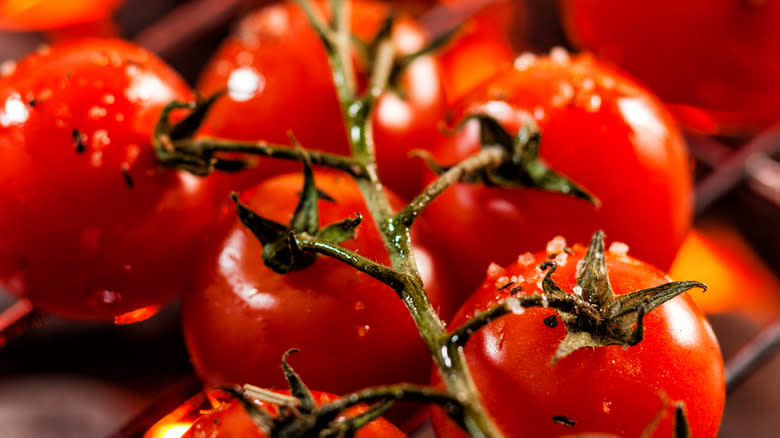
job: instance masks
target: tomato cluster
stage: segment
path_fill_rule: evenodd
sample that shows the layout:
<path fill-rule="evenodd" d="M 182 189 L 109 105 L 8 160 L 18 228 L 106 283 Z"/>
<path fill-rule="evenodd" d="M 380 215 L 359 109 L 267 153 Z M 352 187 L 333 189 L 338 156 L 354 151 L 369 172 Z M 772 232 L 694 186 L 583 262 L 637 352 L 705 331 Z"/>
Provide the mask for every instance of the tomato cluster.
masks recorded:
<path fill-rule="evenodd" d="M 526 14 L 519 2 L 498 1 L 469 20 L 438 56 L 423 51 L 431 41 L 415 18 L 400 13 L 385 30 L 390 3 L 355 0 L 350 21 L 356 42 L 345 69 L 354 69 L 357 92 L 377 98 L 366 128 L 377 165 L 353 161 L 361 185 L 344 172 L 312 170 L 318 200 L 305 207 L 310 156 L 303 149 L 344 157 L 359 146 L 343 112 L 354 111 L 338 99 L 344 84 L 334 84 L 333 62 L 303 10 L 291 3 L 272 4 L 247 15 L 205 68 L 194 93 L 176 73 L 147 51 L 120 40 L 90 39 L 47 47 L 3 71 L 0 89 L 0 284 L 45 311 L 68 317 L 132 322 L 145 318 L 175 296 L 181 295 L 183 331 L 194 367 L 206 385 L 251 384 L 278 390 L 288 385 L 279 371 L 280 358 L 292 347 L 301 350 L 291 361 L 311 388 L 340 395 L 366 387 L 403 382 L 425 385 L 431 382 L 433 342 L 404 287 L 421 283 L 428 295 L 427 302 L 452 331 L 501 301 L 538 292 L 547 266 L 557 269 L 551 277 L 563 291 L 576 295 L 584 246 L 566 247 L 556 235 L 585 243 L 597 228 L 630 246 L 634 255 L 663 269 L 668 268 L 691 222 L 691 173 L 682 135 L 672 116 L 644 86 L 589 55 L 571 55 L 559 48 L 546 55 L 516 54 L 524 43 L 513 30 Z M 684 403 L 694 436 L 716 436 L 724 401 L 722 358 L 710 327 L 686 295 L 659 306 L 635 325 L 646 333 L 642 342 L 577 350 L 559 359 L 555 350 L 571 331 L 555 309 L 518 309 L 473 333 L 462 349 L 485 407 L 506 437 L 599 434 L 671 436 L 673 403 Z M 469 174 L 429 203 L 411 227 L 412 246 L 405 248 L 399 223 L 379 217 L 378 197 L 368 186 L 377 174 L 390 211 L 398 211 L 450 166 L 498 146 L 524 149 L 494 168 L 482 167 L 480 184 Z M 322 226 L 353 218 L 361 224 L 337 247 L 347 253 L 341 260 L 317 254 L 281 273 L 268 254 L 300 251 L 296 237 L 319 238 L 314 229 L 294 229 L 301 208 L 313 208 Z M 264 156 L 242 172 L 204 175 L 236 157 L 234 149 L 199 158 L 198 177 L 164 157 L 222 141 L 276 148 L 293 144 L 305 166 Z M 618 296 L 664 283 L 665 274 L 629 256 L 620 244 L 607 255 L 608 279 Z M 237 403 L 226 404 L 205 416 L 185 436 L 264 436 Z M 391 284 L 343 262 L 359 258 L 388 267 L 405 250 L 416 259 L 420 276 Z M 237 202 L 287 237 L 272 244 L 256 239 L 260 233 L 227 207 L 228 189 L 238 191 Z M 370 90 L 382 30 L 388 32 L 396 63 L 391 65 L 387 90 Z M 596 202 L 526 187 L 511 187 L 495 173 L 514 172 L 516 186 L 539 185 L 538 178 L 568 178 L 564 193 L 575 186 Z M 454 437 L 463 434 L 442 411 L 435 411 L 434 424 L 440 437 Z M 357 436 L 405 436 L 382 419 L 359 431 Z M 170 101 L 209 103 L 173 112 L 170 126 L 163 110 Z M 415 148 L 425 150 L 435 172 L 408 157 Z M 592 21 L 578 18 L 575 1 L 566 2 L 572 25 Z M 392 421 L 408 421 L 416 407 L 389 414 Z M 329 20 L 333 14 L 323 2 L 314 2 L 314 12 Z M 541 136 L 537 144 L 524 137 L 531 130 Z M 492 138 L 479 122 L 492 120 Z M 332 396 L 317 393 L 318 402 L 333 401 Z M 445 1 L 453 9 L 471 2 Z M 523 253 L 548 246 L 547 253 Z M 434 385 L 445 386 L 434 371 Z"/>

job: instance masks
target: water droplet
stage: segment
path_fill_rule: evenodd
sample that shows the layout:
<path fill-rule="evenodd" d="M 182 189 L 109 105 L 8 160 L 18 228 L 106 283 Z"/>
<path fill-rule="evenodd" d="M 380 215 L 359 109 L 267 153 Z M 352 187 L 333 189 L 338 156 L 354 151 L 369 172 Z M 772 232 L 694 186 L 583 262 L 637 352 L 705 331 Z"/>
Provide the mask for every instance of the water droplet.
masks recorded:
<path fill-rule="evenodd" d="M 586 92 L 590 92 L 594 91 L 595 87 L 595 82 L 592 78 L 588 77 L 586 77 L 580 82 L 579 86 L 582 91 Z"/>
<path fill-rule="evenodd" d="M 0 125 L 6 127 L 7 127 L 13 124 L 22 124 L 27 121 L 29 114 L 28 109 L 18 93 L 11 93 L 7 98 L 2 109 L 0 112 Z"/>
<path fill-rule="evenodd" d="M 579 296 L 582 296 L 583 291 L 581 286 L 579 285 L 575 285 L 573 288 L 574 295 L 575 294 Z"/>
<path fill-rule="evenodd" d="M 109 105 L 115 103 L 115 96 L 112 94 L 108 93 L 103 96 L 103 101 L 104 103 Z"/>
<path fill-rule="evenodd" d="M 364 337 L 368 334 L 370 330 L 370 326 L 368 325 L 364 325 L 358 328 L 358 336 L 360 337 Z"/>
<path fill-rule="evenodd" d="M 354 305 L 354 310 L 359 311 L 365 309 L 365 304 L 361 301 L 356 301 Z"/>
<path fill-rule="evenodd" d="M 525 70 L 532 66 L 536 61 L 536 55 L 529 52 L 525 52 L 517 57 L 514 61 L 514 68 L 521 71 Z"/>
<path fill-rule="evenodd" d="M 111 143 L 107 130 L 103 129 L 100 129 L 95 131 L 92 135 L 91 144 L 92 148 L 96 150 L 102 150 Z"/>
<path fill-rule="evenodd" d="M 98 120 L 106 116 L 107 112 L 106 108 L 95 105 L 88 110 L 88 117 L 93 120 Z"/>
<path fill-rule="evenodd" d="M 611 410 L 612 402 L 604 400 L 602 404 L 602 409 L 605 414 L 609 414 Z"/>
<path fill-rule="evenodd" d="M 585 107 L 586 111 L 591 113 L 595 112 L 599 110 L 601 106 L 602 100 L 600 96 L 596 94 L 593 94 L 587 99 Z"/>
<path fill-rule="evenodd" d="M 558 46 L 552 48 L 549 53 L 550 59 L 554 62 L 560 64 L 568 64 L 570 61 L 570 56 L 568 52 L 565 48 Z"/>
<path fill-rule="evenodd" d="M 246 101 L 252 98 L 257 94 L 263 91 L 265 84 L 265 78 L 253 69 L 248 67 L 244 67 L 232 71 L 227 81 L 228 93 L 231 98 L 237 101 Z"/>
<path fill-rule="evenodd" d="M 117 122 L 121 122 L 124 121 L 125 117 L 124 114 L 120 113 L 117 113 L 114 118 Z"/>
<path fill-rule="evenodd" d="M 16 70 L 17 65 L 15 61 L 11 60 L 10 60 L 0 63 L 0 77 L 5 77 L 10 75 L 14 73 Z"/>

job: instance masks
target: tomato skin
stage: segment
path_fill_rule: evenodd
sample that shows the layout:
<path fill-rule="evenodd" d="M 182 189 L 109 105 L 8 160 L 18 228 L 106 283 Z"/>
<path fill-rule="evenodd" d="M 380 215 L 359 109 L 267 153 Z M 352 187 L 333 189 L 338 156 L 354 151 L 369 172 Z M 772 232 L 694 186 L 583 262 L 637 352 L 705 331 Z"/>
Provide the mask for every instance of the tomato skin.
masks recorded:
<path fill-rule="evenodd" d="M 711 0 L 635 2 L 614 2 L 606 0 L 566 0 L 562 2 L 565 29 L 570 38 L 581 47 L 593 51 L 599 56 L 638 78 L 682 115 L 682 121 L 693 129 L 713 134 L 750 133 L 780 120 L 780 59 L 777 55 L 780 44 L 780 3 L 775 1 Z M 683 37 L 679 29 L 687 29 Z"/>
<path fill-rule="evenodd" d="M 234 400 L 225 403 L 206 413 L 194 423 L 191 428 L 180 438 L 265 438 L 266 434 L 262 433 L 241 404 Z M 407 436 L 384 418 L 378 418 L 357 431 L 355 438 L 403 438 Z M 312 390 L 312 394 L 318 406 L 337 400 L 337 396 Z M 365 406 L 361 406 L 347 411 L 347 415 L 356 415 L 365 410 Z M 266 406 L 263 402 L 258 402 L 259 406 L 276 414 L 276 406 Z M 288 395 L 290 391 L 277 391 Z"/>
<path fill-rule="evenodd" d="M 446 46 L 438 56 L 442 66 L 442 79 L 448 102 L 453 103 L 457 101 L 478 85 L 509 66 L 517 53 L 523 50 L 526 46 L 527 14 L 525 2 L 514 0 L 495 1 L 479 10 L 461 25 L 452 42 Z M 442 2 L 456 10 L 472 7 L 476 3 L 485 3 L 481 0 L 449 0 Z"/>
<path fill-rule="evenodd" d="M 24 31 L 52 29 L 104 19 L 112 14 L 121 4 L 123 0 L 73 0 L 66 2 L 55 0 L 41 0 L 32 2 L 24 0 L 0 0 L 0 29 L 18 31 Z"/>
<path fill-rule="evenodd" d="M 263 140 L 274 143 L 289 144 L 288 131 L 306 148 L 344 154 L 349 154 L 349 146 L 337 96 L 325 50 L 298 6 L 289 2 L 268 6 L 249 16 L 241 24 L 237 33 L 226 41 L 205 69 L 199 81 L 198 89 L 205 94 L 228 88 L 228 93 L 218 100 L 202 128 L 203 135 L 252 141 Z M 425 147 L 439 134 L 437 123 L 442 120 L 446 107 L 439 75 L 439 67 L 433 56 L 422 56 L 412 63 L 401 77 L 399 83 L 403 95 L 388 91 L 379 100 L 375 109 L 373 127 L 380 176 L 389 187 L 405 197 L 414 196 L 422 186 L 420 177 L 421 163 L 406 158 L 410 150 Z M 388 4 L 366 1 L 354 1 L 352 5 L 352 32 L 365 41 L 373 37 L 390 8 Z M 273 175 L 299 170 L 295 164 L 260 159 L 256 168 L 232 177 L 230 183 L 232 189 L 241 191 Z M 393 40 L 398 54 L 410 54 L 425 46 L 425 37 L 418 24 L 408 17 L 400 16 L 393 30 Z M 355 60 L 359 85 L 365 86 L 367 79 L 364 66 Z M 415 172 L 408 171 L 411 165 Z"/>
<path fill-rule="evenodd" d="M 107 319 L 149 306 L 160 306 L 188 287 L 190 270 L 214 220 L 215 194 L 209 181 L 159 165 L 150 142 L 152 129 L 163 106 L 173 99 L 193 99 L 185 81 L 148 51 L 119 40 L 87 40 L 77 43 L 51 46 L 19 62 L 14 73 L 0 79 L 0 181 L 0 207 L 5 213 L 0 220 L 0 281 L 10 292 L 27 297 L 40 309 L 63 316 L 84 319 Z M 83 151 L 79 152 L 75 137 L 79 138 Z"/>
<path fill-rule="evenodd" d="M 684 402 L 693 437 L 716 437 L 726 396 L 723 361 L 717 341 L 706 319 L 686 293 L 654 309 L 644 318 L 644 339 L 634 347 L 611 346 L 579 349 L 551 364 L 557 348 L 567 332 L 559 316 L 555 328 L 542 321 L 557 313 L 553 309 L 527 308 L 524 313 L 504 316 L 476 332 L 465 345 L 466 359 L 486 407 L 506 437 L 531 437 L 584 436 L 588 433 L 609 434 L 624 437 L 638 437 L 664 405 L 664 415 L 651 437 L 672 437 L 673 407 L 661 400 Z M 505 269 L 495 266 L 486 280 L 457 313 L 449 327 L 458 327 L 478 311 L 486 310 L 511 294 L 508 288 L 496 290 L 516 275 L 523 294 L 538 292 L 537 282 L 545 275 L 536 268 L 549 259 L 547 252 L 524 254 Z M 619 295 L 655 286 L 670 281 L 661 271 L 632 257 L 611 250 L 606 252 L 607 267 L 614 292 Z M 572 254 L 557 256 L 558 266 L 551 278 L 565 291 L 573 293 L 577 263 L 584 257 L 586 247 L 575 245 Z M 441 412 L 435 412 L 432 419 L 438 437 L 465 437 Z M 553 421 L 553 416 L 564 416 L 577 422 L 572 428 Z"/>
<path fill-rule="evenodd" d="M 235 222 L 210 269 L 205 270 L 206 278 L 183 299 L 182 312 L 184 334 L 192 362 L 207 385 L 249 383 L 270 388 L 284 388 L 286 384 L 279 366 L 282 354 L 290 348 L 301 349 L 290 361 L 307 385 L 330 392 L 340 394 L 375 385 L 402 382 L 427 382 L 431 359 L 406 308 L 393 290 L 378 281 L 335 259 L 319 256 L 311 266 L 283 275 L 272 272 L 261 260 L 262 246 L 244 226 Z M 378 231 L 353 180 L 348 176 L 330 173 L 315 173 L 317 187 L 335 199 L 337 203 L 319 200 L 321 224 L 326 225 L 361 212 L 364 216 L 355 239 L 344 242 L 344 246 L 382 264 L 389 261 Z M 287 174 L 270 179 L 243 195 L 250 208 L 262 216 L 283 223 L 289 223 L 302 183 L 300 174 Z M 444 314 L 453 314 L 452 306 L 442 294 L 447 280 L 433 249 L 417 243 L 415 253 L 434 306 L 441 306 Z M 406 365 L 399 368 L 397 358 L 404 358 Z M 401 202 L 393 196 L 393 206 Z"/>
<path fill-rule="evenodd" d="M 581 199 L 530 189 L 504 189 L 462 184 L 455 185 L 434 201 L 424 213 L 452 254 L 457 254 L 453 271 L 461 274 L 464 298 L 478 285 L 491 262 L 506 264 L 513 260 L 518 248 L 542 247 L 552 237 L 559 234 L 573 241 L 587 241 L 596 229 L 603 229 L 612 237 L 630 245 L 634 254 L 664 269 L 669 267 L 691 221 L 692 186 L 685 146 L 679 130 L 658 101 L 625 77 L 600 65 L 588 56 L 569 57 L 560 51 L 552 57 L 535 58 L 524 54 L 513 68 L 483 84 L 454 106 L 452 122 L 456 123 L 467 113 L 484 112 L 495 117 L 514 135 L 524 121 L 524 112 L 532 113 L 541 131 L 541 155 L 550 166 L 582 185 L 602 201 L 599 209 Z M 440 163 L 454 163 L 476 152 L 479 147 L 478 125 L 472 123 L 434 148 L 434 154 Z"/>

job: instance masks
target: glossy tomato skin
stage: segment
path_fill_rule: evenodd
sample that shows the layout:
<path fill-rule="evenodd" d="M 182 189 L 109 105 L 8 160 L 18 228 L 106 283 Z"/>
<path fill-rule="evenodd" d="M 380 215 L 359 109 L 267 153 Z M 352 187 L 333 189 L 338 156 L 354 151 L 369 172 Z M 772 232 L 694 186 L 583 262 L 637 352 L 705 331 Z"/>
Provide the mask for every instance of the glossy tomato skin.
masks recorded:
<path fill-rule="evenodd" d="M 113 13 L 123 1 L 121 0 L 74 0 L 65 2 L 56 0 L 40 0 L 32 2 L 25 0 L 0 0 L 0 29 L 18 31 L 42 30 L 58 28 L 105 19 Z"/>
<path fill-rule="evenodd" d="M 453 271 L 461 274 L 464 298 L 478 285 L 491 261 L 505 265 L 513 260 L 518 249 L 540 247 L 558 233 L 573 241 L 587 241 L 596 229 L 604 229 L 611 237 L 629 244 L 634 254 L 664 269 L 669 267 L 691 221 L 692 184 L 685 147 L 680 133 L 670 116 L 656 99 L 633 82 L 586 56 L 569 57 L 565 52 L 554 51 L 551 57 L 521 56 L 511 69 L 483 84 L 454 106 L 452 122 L 457 122 L 466 114 L 483 111 L 499 120 L 514 135 L 530 112 L 541 130 L 541 155 L 550 166 L 582 185 L 601 201 L 600 209 L 580 199 L 531 189 L 504 189 L 462 184 L 455 185 L 435 200 L 424 213 L 453 254 L 457 254 Z M 441 163 L 454 163 L 476 152 L 479 147 L 478 127 L 472 123 L 436 147 L 434 154 Z"/>
<path fill-rule="evenodd" d="M 203 135 L 252 141 L 263 140 L 274 143 L 289 144 L 289 131 L 305 148 L 344 154 L 349 154 L 349 145 L 325 49 L 298 6 L 290 2 L 268 6 L 249 16 L 241 24 L 237 33 L 226 41 L 206 67 L 199 81 L 198 89 L 206 95 L 226 88 L 228 93 L 217 102 L 202 128 Z M 406 157 L 411 149 L 427 147 L 438 133 L 438 125 L 446 110 L 443 92 L 439 78 L 439 66 L 433 57 L 424 55 L 411 64 L 400 78 L 400 93 L 387 92 L 378 100 L 373 121 L 373 132 L 376 144 L 380 175 L 388 186 L 405 197 L 412 197 L 421 187 L 419 160 L 412 161 Z M 365 41 L 372 39 L 391 6 L 382 2 L 355 1 L 352 5 L 352 32 Z M 296 164 L 260 158 L 258 167 L 230 178 L 231 189 L 242 190 L 268 177 L 299 169 Z M 401 16 L 393 30 L 393 39 L 398 55 L 413 53 L 423 47 L 426 39 L 418 24 L 408 17 Z M 359 85 L 365 86 L 367 79 L 365 66 L 355 59 Z"/>
<path fill-rule="evenodd" d="M 267 435 L 260 431 L 243 406 L 238 401 L 229 401 L 202 415 L 181 438 L 265 438 Z M 403 438 L 407 436 L 384 418 L 378 418 L 357 431 L 355 438 Z M 312 394 L 318 406 L 337 400 L 337 396 L 312 390 Z M 262 402 L 257 402 L 257 405 L 277 415 L 276 406 L 269 406 Z M 356 415 L 365 410 L 365 406 L 360 406 L 347 412 L 347 416 Z M 288 395 L 290 391 L 277 391 Z"/>
<path fill-rule="evenodd" d="M 462 24 L 450 43 L 438 55 L 442 68 L 442 80 L 448 102 L 456 102 L 478 85 L 509 66 L 517 53 L 526 48 L 527 14 L 525 2 L 516 0 L 502 0 L 493 2 L 477 11 Z M 485 1 L 479 0 L 447 0 L 442 2 L 454 11 L 468 10 Z"/>
<path fill-rule="evenodd" d="M 634 76 L 653 90 L 681 116 L 681 120 L 692 129 L 714 134 L 744 133 L 758 130 L 780 120 L 780 37 L 780 3 L 773 1 L 718 0 L 631 2 L 614 2 L 606 0 L 564 0 L 562 4 L 565 28 L 570 38 L 580 47 L 590 50 Z M 682 36 L 679 29 L 686 29 Z"/>
<path fill-rule="evenodd" d="M 293 347 L 301 350 L 289 361 L 308 385 L 330 392 L 341 394 L 374 385 L 402 382 L 427 382 L 431 359 L 406 308 L 391 288 L 343 263 L 329 257 L 318 257 L 312 266 L 284 275 L 275 274 L 261 260 L 262 246 L 244 226 L 235 222 L 203 282 L 183 299 L 182 314 L 185 339 L 195 368 L 208 385 L 249 383 L 270 388 L 284 388 L 286 384 L 279 365 L 283 353 Z M 355 238 L 342 244 L 367 258 L 383 263 L 389 262 L 377 229 L 353 180 L 347 176 L 329 173 L 315 173 L 317 187 L 334 198 L 335 202 L 319 201 L 321 224 L 326 225 L 361 212 L 364 218 Z M 287 174 L 270 179 L 244 195 L 249 206 L 261 216 L 283 223 L 289 223 L 302 183 L 300 174 Z M 447 280 L 442 271 L 443 267 L 432 248 L 417 244 L 415 253 L 432 302 L 445 314 L 452 314 L 452 306 L 442 294 Z M 399 205 L 398 198 L 393 197 L 393 205 Z"/>
<path fill-rule="evenodd" d="M 120 40 L 85 40 L 81 42 L 47 47 L 21 61 L 12 73 L 0 79 L 0 185 L 0 208 L 5 212 L 0 219 L 0 281 L 10 292 L 27 297 L 40 309 L 63 316 L 86 319 L 110 319 L 135 310 L 141 312 L 127 320 L 152 314 L 138 309 L 163 304 L 188 286 L 190 271 L 213 222 L 214 194 L 208 181 L 158 164 L 150 142 L 152 129 L 163 106 L 173 99 L 193 99 L 188 87 L 178 75 L 149 52 Z"/>
<path fill-rule="evenodd" d="M 611 346 L 579 349 L 551 364 L 557 348 L 567 331 L 553 309 L 527 308 L 523 313 L 500 318 L 474 334 L 465 345 L 465 354 L 477 387 L 488 410 L 505 436 L 525 437 L 594 436 L 589 434 L 626 437 L 640 436 L 662 409 L 663 416 L 650 437 L 673 437 L 673 408 L 670 402 L 684 401 L 693 437 L 715 437 L 719 427 L 725 396 L 723 361 L 717 341 L 706 319 L 686 293 L 658 307 L 644 317 L 644 339 L 634 347 Z M 457 327 L 477 312 L 484 310 L 510 296 L 510 288 L 496 289 L 510 281 L 523 288 L 521 294 L 539 292 L 538 282 L 545 276 L 537 267 L 552 255 L 541 251 L 535 254 L 525 253 L 504 269 L 494 264 L 485 281 L 457 313 L 449 326 Z M 655 286 L 670 281 L 661 271 L 627 255 L 618 248 L 606 253 L 608 274 L 614 292 L 619 295 Z M 573 293 L 577 263 L 583 258 L 586 248 L 575 244 L 572 254 L 560 253 L 555 259 L 559 265 L 551 278 L 566 292 Z M 439 411 L 432 416 L 437 436 L 450 438 L 466 436 Z M 552 419 L 559 416 L 574 420 L 574 426 L 566 426 Z M 554 315 L 557 319 L 555 325 L 544 321 Z"/>

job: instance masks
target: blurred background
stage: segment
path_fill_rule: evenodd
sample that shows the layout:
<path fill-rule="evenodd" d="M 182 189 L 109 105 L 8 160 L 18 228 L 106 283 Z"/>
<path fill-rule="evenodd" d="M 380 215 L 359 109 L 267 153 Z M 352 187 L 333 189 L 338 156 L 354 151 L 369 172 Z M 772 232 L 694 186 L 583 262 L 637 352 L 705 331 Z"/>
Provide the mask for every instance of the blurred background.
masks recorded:
<path fill-rule="evenodd" d="M 193 386 L 187 378 L 193 372 L 180 334 L 178 306 L 175 302 L 147 321 L 127 326 L 67 321 L 52 317 L 0 349 L 0 437 L 103 437 L 116 431 L 175 384 Z M 699 297 L 699 304 L 708 311 L 726 360 L 780 314 L 780 166 L 769 154 L 761 167 L 722 178 L 718 190 L 707 192 L 713 200 L 698 208 L 694 231 L 685 243 L 672 270 L 673 278 L 698 279 L 711 286 L 707 294 Z M 258 1 L 219 1 L 127 0 L 116 9 L 116 29 L 122 37 L 133 39 L 156 51 L 192 84 L 207 59 L 244 11 L 263 3 Z M 780 429 L 780 356 L 776 356 L 729 394 L 720 437 L 775 437 Z M 543 53 L 558 45 L 574 50 L 561 28 L 557 1 L 527 0 L 528 16 L 527 50 Z M 697 179 L 701 183 L 739 151 L 749 138 L 717 138 L 690 136 L 692 155 L 697 158 Z M 0 62 L 18 59 L 48 40 L 46 35 L 32 32 L 0 32 Z M 11 306 L 15 299 L 0 292 L 0 310 Z"/>

